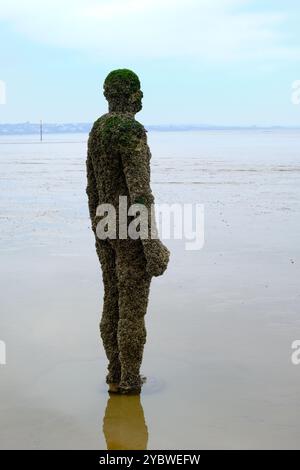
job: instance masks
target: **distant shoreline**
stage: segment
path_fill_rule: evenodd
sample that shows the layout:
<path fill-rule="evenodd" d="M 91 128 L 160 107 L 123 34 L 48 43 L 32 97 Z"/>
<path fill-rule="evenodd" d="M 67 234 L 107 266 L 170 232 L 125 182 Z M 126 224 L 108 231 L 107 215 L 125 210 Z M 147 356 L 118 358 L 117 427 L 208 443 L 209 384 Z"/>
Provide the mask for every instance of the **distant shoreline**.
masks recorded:
<path fill-rule="evenodd" d="M 170 124 L 168 125 L 146 125 L 145 127 L 148 131 L 165 132 L 218 131 L 277 131 L 300 131 L 300 127 L 294 126 L 235 126 L 213 125 L 198 125 Z M 84 134 L 89 133 L 93 123 L 66 123 L 62 124 L 52 123 L 43 123 L 43 135 L 58 134 Z M 33 123 L 27 122 L 12 124 L 8 123 L 0 124 L 0 137 L 5 136 L 40 135 L 40 123 Z"/>

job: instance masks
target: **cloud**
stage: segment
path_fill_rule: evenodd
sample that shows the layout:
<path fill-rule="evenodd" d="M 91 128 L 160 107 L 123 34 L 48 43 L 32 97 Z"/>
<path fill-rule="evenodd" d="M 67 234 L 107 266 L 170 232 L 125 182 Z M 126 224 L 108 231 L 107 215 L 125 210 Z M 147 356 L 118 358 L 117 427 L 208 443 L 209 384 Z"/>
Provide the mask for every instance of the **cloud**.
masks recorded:
<path fill-rule="evenodd" d="M 187 57 L 212 61 L 222 61 L 258 58 L 267 59 L 295 59 L 300 57 L 299 47 L 287 46 L 281 32 L 281 26 L 287 20 L 283 14 L 269 12 L 250 12 L 247 8 L 247 1 L 241 0 L 63 0 L 25 1 L 19 0 L 0 0 L 0 19 L 4 20 L 16 31 L 35 41 L 61 47 L 86 51 L 100 58 L 162 58 L 180 58 Z"/>

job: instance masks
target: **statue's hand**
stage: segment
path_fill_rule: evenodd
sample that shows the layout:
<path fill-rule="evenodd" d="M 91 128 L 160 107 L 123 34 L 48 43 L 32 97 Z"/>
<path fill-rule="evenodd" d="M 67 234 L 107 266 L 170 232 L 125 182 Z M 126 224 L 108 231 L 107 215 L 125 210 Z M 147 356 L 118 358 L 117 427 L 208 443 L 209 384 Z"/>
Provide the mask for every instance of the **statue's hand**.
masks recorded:
<path fill-rule="evenodd" d="M 169 260 L 170 254 L 168 249 L 160 240 L 156 239 L 152 239 L 150 240 L 146 240 L 146 243 L 144 243 L 144 251 L 147 263 L 146 268 L 147 272 L 152 276 L 158 277 L 163 274 L 167 268 Z"/>

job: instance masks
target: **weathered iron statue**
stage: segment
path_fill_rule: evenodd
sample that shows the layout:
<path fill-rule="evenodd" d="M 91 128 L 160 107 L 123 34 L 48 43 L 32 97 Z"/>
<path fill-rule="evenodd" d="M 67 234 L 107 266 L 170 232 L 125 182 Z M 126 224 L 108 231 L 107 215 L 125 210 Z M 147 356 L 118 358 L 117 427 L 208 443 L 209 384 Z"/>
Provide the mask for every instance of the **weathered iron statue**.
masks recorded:
<path fill-rule="evenodd" d="M 100 330 L 106 354 L 109 362 L 107 380 L 110 392 L 134 394 L 141 392 L 142 379 L 140 375 L 140 369 L 146 337 L 144 318 L 147 308 L 151 278 L 163 274 L 169 261 L 169 251 L 156 236 L 155 220 L 153 216 L 154 199 L 150 186 L 150 160 L 151 156 L 144 127 L 135 118 L 135 114 L 141 110 L 143 93 L 140 88 L 140 81 L 136 74 L 127 69 L 113 70 L 104 81 L 104 93 L 109 105 L 109 112 L 100 117 L 94 124 L 89 137 L 87 163 L 87 190 L 92 228 L 96 237 L 96 248 L 102 268 L 104 288 L 104 302 Z M 123 235 L 119 202 L 122 196 L 127 196 L 127 209 L 134 204 L 143 205 L 147 210 L 148 229 L 146 234 L 137 238 Z M 99 237 L 97 226 L 100 220 L 97 209 L 101 205 L 111 205 L 115 208 L 118 230 L 115 236 Z M 133 218 L 127 211 L 125 223 L 127 229 Z"/>

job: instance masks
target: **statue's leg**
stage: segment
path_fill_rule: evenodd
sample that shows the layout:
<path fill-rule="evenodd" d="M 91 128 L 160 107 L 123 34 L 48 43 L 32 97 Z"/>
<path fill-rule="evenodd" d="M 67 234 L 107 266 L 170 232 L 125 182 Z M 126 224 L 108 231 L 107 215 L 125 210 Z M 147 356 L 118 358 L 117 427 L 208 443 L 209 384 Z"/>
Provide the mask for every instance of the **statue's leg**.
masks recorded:
<path fill-rule="evenodd" d="M 115 258 L 115 251 L 108 241 L 97 239 L 96 244 L 97 253 L 101 264 L 104 289 L 103 311 L 100 326 L 100 332 L 107 358 L 109 362 L 108 367 L 108 374 L 106 378 L 106 383 L 119 383 L 120 381 L 121 373 L 117 335 L 119 315 L 118 300 L 118 291 Z"/>
<path fill-rule="evenodd" d="M 119 312 L 118 335 L 119 354 L 121 365 L 121 381 L 119 385 L 119 390 L 124 393 L 139 392 L 141 388 L 140 368 L 143 356 L 143 351 L 146 338 L 146 332 L 144 318 L 147 309 L 151 277 L 146 271 L 146 262 L 143 251 L 141 242 L 132 240 L 119 240 L 116 259 L 118 280 L 119 300 Z"/>

